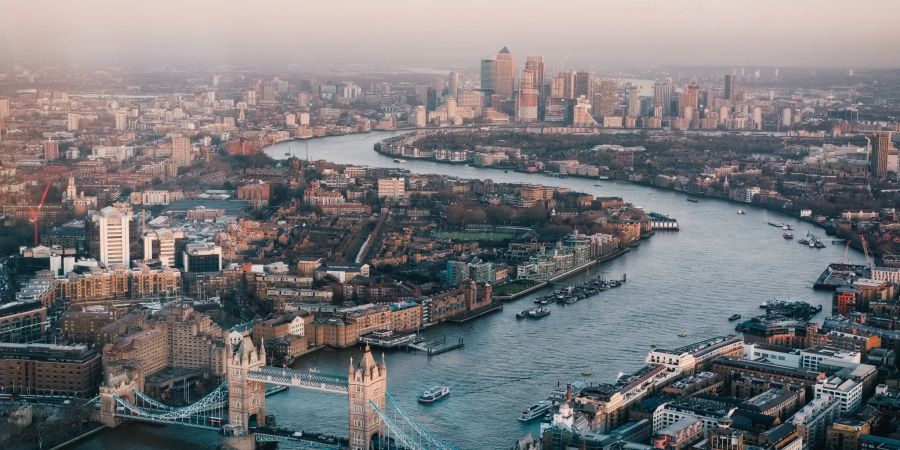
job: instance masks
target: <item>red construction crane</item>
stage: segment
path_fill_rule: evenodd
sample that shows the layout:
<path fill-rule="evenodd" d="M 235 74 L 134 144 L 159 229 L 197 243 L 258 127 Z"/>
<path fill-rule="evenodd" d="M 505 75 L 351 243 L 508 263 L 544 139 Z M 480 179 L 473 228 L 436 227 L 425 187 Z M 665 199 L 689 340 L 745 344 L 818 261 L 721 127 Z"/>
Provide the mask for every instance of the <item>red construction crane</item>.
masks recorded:
<path fill-rule="evenodd" d="M 50 187 L 53 182 L 48 182 L 44 190 L 39 204 L 36 209 L 34 208 L 30 208 L 30 214 L 31 220 L 33 224 L 34 230 L 34 244 L 36 247 L 39 243 L 38 234 L 38 219 L 40 211 L 45 201 Z"/>

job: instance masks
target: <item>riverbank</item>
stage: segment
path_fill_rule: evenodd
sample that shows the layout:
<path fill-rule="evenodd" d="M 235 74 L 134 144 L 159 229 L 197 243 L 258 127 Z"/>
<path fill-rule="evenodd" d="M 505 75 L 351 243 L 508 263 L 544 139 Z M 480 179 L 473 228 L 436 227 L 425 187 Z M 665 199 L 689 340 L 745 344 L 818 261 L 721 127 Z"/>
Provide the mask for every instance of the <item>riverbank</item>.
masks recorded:
<path fill-rule="evenodd" d="M 55 446 L 50 448 L 50 450 L 59 450 L 67 447 L 85 439 L 106 429 L 107 427 L 104 425 L 98 425 L 97 427 L 90 430 L 72 438 L 66 441 Z"/>

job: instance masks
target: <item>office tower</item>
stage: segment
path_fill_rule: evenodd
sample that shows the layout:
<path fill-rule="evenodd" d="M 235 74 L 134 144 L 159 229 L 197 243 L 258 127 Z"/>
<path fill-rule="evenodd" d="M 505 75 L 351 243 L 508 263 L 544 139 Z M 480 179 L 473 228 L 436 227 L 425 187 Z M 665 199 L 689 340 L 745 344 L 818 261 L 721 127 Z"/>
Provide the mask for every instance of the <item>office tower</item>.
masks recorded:
<path fill-rule="evenodd" d="M 59 145 L 58 141 L 49 140 L 45 142 L 43 147 L 44 157 L 46 161 L 51 161 L 55 160 L 59 158 Z"/>
<path fill-rule="evenodd" d="M 174 137 L 172 140 L 172 154 L 171 159 L 180 167 L 191 165 L 192 155 L 192 151 L 190 141 L 188 138 L 182 137 Z"/>
<path fill-rule="evenodd" d="M 438 91 L 433 87 L 428 87 L 426 93 L 426 107 L 427 111 L 431 112 L 436 110 L 438 105 Z"/>
<path fill-rule="evenodd" d="M 879 131 L 875 133 L 875 144 L 872 150 L 870 159 L 872 174 L 876 179 L 885 178 L 887 174 L 887 162 L 891 144 L 891 131 Z"/>
<path fill-rule="evenodd" d="M 665 81 L 661 83 L 655 83 L 654 87 L 653 100 L 654 104 L 661 106 L 663 115 L 667 116 L 671 115 L 671 107 L 672 95 L 674 91 L 674 86 L 671 77 L 667 77 Z"/>
<path fill-rule="evenodd" d="M 517 96 L 516 113 L 516 119 L 521 122 L 535 122 L 538 118 L 538 91 L 534 86 L 534 81 L 535 75 L 530 69 L 526 68 L 522 72 L 519 91 Z"/>
<path fill-rule="evenodd" d="M 10 103 L 9 99 L 0 99 L 0 120 L 2 120 L 10 116 Z"/>
<path fill-rule="evenodd" d="M 576 72 L 574 79 L 574 90 L 573 95 L 576 97 L 584 96 L 589 99 L 593 97 L 593 74 L 589 72 Z"/>
<path fill-rule="evenodd" d="M 617 103 L 616 92 L 616 85 L 614 81 L 610 80 L 601 80 L 599 87 L 595 96 L 595 113 L 600 116 L 606 117 L 614 115 L 615 110 Z"/>
<path fill-rule="evenodd" d="M 539 118 L 543 118 L 544 112 L 545 93 L 544 92 L 544 60 L 542 56 L 528 56 L 524 68 L 530 70 L 533 75 L 533 87 L 537 90 L 538 98 L 538 114 Z"/>
<path fill-rule="evenodd" d="M 551 78 L 549 94 L 544 109 L 544 120 L 548 122 L 561 122 L 565 121 L 567 109 L 566 84 L 566 73 L 559 73 Z"/>
<path fill-rule="evenodd" d="M 724 79 L 723 98 L 726 100 L 734 100 L 736 96 L 735 85 L 735 79 L 734 75 L 730 74 L 725 74 Z"/>
<path fill-rule="evenodd" d="M 496 59 L 493 57 L 488 57 L 481 60 L 481 91 L 484 96 L 486 106 L 489 106 L 490 96 L 494 93 L 496 65 Z"/>
<path fill-rule="evenodd" d="M 575 94 L 576 71 L 563 72 L 563 80 L 564 98 L 569 100 L 573 100 L 577 98 Z"/>
<path fill-rule="evenodd" d="M 448 88 L 448 96 L 455 98 L 458 94 L 460 74 L 456 71 L 452 71 L 449 73 Z"/>
<path fill-rule="evenodd" d="M 636 85 L 631 85 L 628 91 L 627 115 L 633 117 L 638 117 L 642 115 L 640 105 L 641 105 L 639 93 L 639 89 Z"/>
<path fill-rule="evenodd" d="M 185 272 L 194 273 L 217 272 L 222 270 L 222 247 L 209 242 L 193 243 L 186 245 L 183 255 L 183 268 Z"/>
<path fill-rule="evenodd" d="M 107 266 L 120 265 L 129 266 L 130 239 L 129 232 L 129 224 L 132 219 L 131 213 L 112 207 L 106 207 L 93 215 L 92 220 L 97 225 L 99 241 L 99 256 L 100 262 Z"/>
<path fill-rule="evenodd" d="M 212 81 L 212 85 L 214 86 L 218 86 L 219 84 L 219 75 L 214 75 Z"/>
<path fill-rule="evenodd" d="M 516 71 L 516 66 L 513 54 L 505 47 L 497 53 L 495 61 L 494 93 L 504 100 L 514 98 L 514 86 Z"/>

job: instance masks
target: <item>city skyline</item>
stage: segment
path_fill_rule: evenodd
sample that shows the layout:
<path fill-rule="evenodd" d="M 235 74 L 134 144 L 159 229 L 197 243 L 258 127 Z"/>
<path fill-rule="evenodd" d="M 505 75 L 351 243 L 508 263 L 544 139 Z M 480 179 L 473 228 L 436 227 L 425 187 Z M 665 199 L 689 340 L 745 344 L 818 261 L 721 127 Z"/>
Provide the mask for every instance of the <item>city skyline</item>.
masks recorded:
<path fill-rule="evenodd" d="M 492 54 L 505 45 L 523 62 L 526 55 L 545 55 L 548 68 L 587 68 L 674 65 L 725 66 L 732 65 L 875 68 L 900 67 L 900 59 L 892 49 L 900 36 L 889 20 L 900 11 L 900 4 L 878 0 L 857 1 L 851 8 L 838 1 L 754 2 L 675 1 L 671 2 L 570 2 L 563 7 L 549 3 L 500 1 L 484 5 L 465 0 L 433 11 L 409 1 L 397 1 L 390 9 L 381 4 L 357 2 L 316 3 L 269 0 L 253 6 L 212 2 L 134 4 L 122 5 L 104 0 L 95 0 L 74 4 L 50 2 L 6 2 L 7 13 L 0 20 L 0 54 L 11 60 L 49 60 L 58 63 L 141 63 L 149 65 L 173 63 L 246 64 L 298 64 L 310 66 L 354 63 L 477 67 L 479 57 Z"/>

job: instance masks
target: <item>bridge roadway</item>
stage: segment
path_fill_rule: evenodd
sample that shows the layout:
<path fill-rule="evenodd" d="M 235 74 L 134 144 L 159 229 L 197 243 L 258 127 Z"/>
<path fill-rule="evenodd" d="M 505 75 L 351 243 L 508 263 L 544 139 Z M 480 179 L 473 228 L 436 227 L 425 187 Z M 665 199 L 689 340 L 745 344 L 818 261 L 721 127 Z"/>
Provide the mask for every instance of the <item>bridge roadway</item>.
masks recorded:
<path fill-rule="evenodd" d="M 274 427 L 256 428 L 255 432 L 256 442 L 267 442 L 288 443 L 297 444 L 305 448 L 326 449 L 343 449 L 349 447 L 349 440 L 346 438 L 331 436 L 319 433 L 305 433 L 290 429 Z"/>
<path fill-rule="evenodd" d="M 296 387 L 344 395 L 348 395 L 348 382 L 346 378 L 332 375 L 328 375 L 311 372 L 307 372 L 290 369 L 265 366 L 257 370 L 248 372 L 248 379 L 273 384 Z"/>

